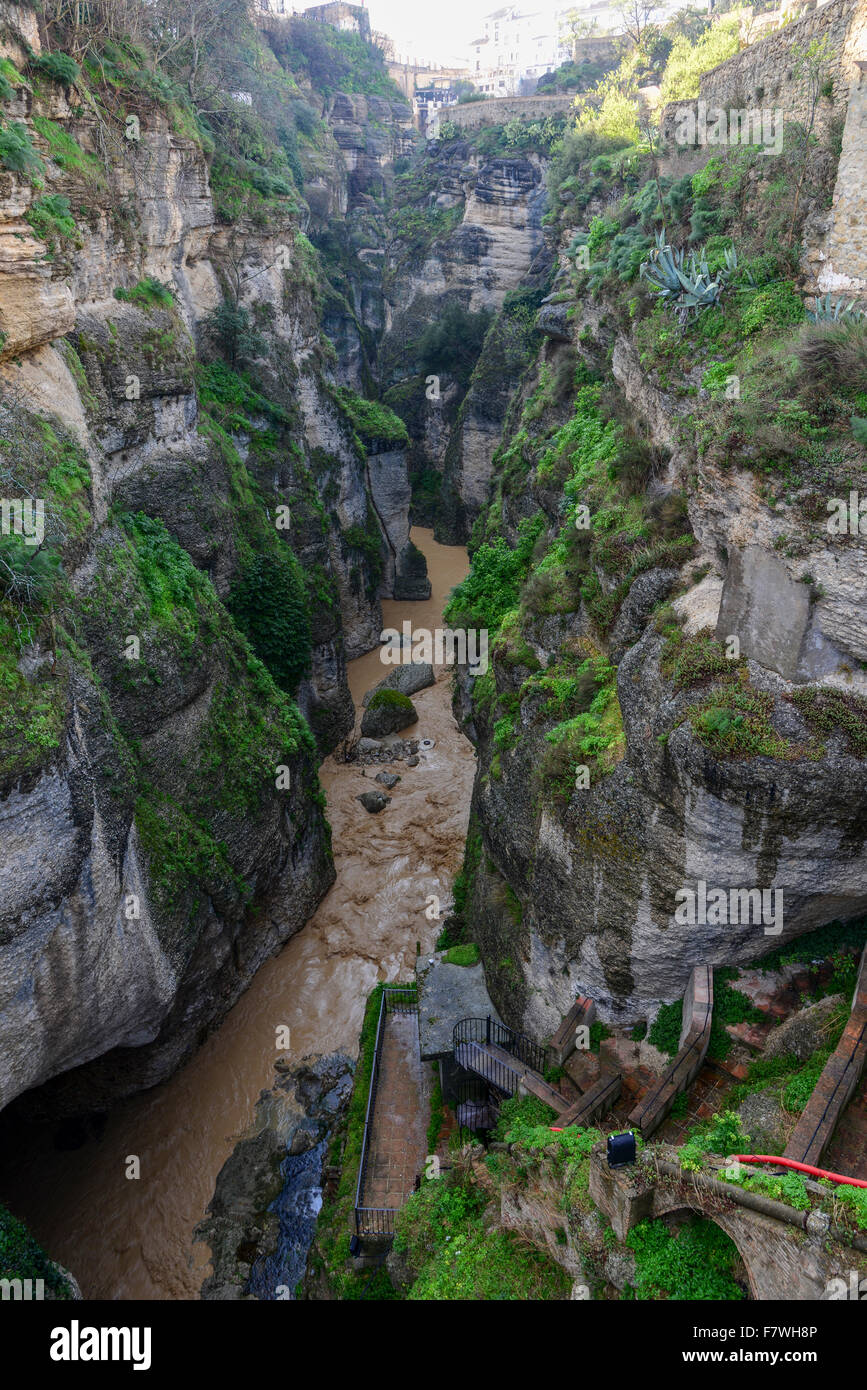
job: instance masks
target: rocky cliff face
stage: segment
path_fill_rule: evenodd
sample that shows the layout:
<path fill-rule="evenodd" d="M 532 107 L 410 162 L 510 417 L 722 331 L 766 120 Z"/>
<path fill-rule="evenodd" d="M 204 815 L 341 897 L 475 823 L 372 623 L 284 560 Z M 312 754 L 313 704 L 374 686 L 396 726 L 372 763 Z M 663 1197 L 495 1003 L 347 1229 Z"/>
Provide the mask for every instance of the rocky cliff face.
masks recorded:
<path fill-rule="evenodd" d="M 554 291 L 536 319 L 544 341 L 509 410 L 473 564 L 477 581 L 460 590 L 452 618 L 496 630 L 491 673 L 460 685 L 455 708 L 478 747 L 479 759 L 465 869 L 471 883 L 466 926 L 482 949 L 491 994 L 504 1019 L 538 1037 L 548 1036 L 580 992 L 595 998 L 602 1019 L 627 1025 L 654 1015 L 659 1002 L 679 998 L 694 965 L 744 963 L 827 921 L 858 917 L 866 908 L 867 736 L 864 539 L 857 526 L 831 527 L 828 514 L 864 492 L 864 451 L 851 436 L 850 415 L 865 378 L 854 362 L 828 377 L 822 354 L 834 330 L 808 324 L 793 285 L 771 291 L 793 307 L 758 330 L 733 306 L 677 327 L 633 282 L 623 290 L 600 258 L 589 283 L 564 254 Z M 626 245 L 645 231 L 610 188 L 606 206 L 628 211 L 606 234 Z M 580 244 L 596 209 L 590 206 L 586 223 L 566 227 L 563 243 Z M 748 284 L 738 305 L 763 301 L 761 285 Z M 744 250 L 747 234 L 733 218 L 731 236 Z M 847 333 L 862 342 L 865 319 L 855 319 Z M 820 431 L 811 442 L 800 431 L 811 420 Z"/>
<path fill-rule="evenodd" d="M 168 105 L 139 95 L 119 109 L 110 90 L 82 91 L 36 77 L 27 54 L 39 51 L 38 27 L 27 7 L 6 5 L 1 52 L 19 69 L 8 114 L 32 151 L 29 169 L 0 171 L 0 397 L 3 491 L 46 499 L 48 546 L 63 562 L 62 590 L 32 607 L 2 606 L 3 704 L 0 719 L 0 820 L 4 849 L 0 878 L 0 1105 L 39 1085 L 33 1103 L 51 1115 L 96 1107 L 167 1076 L 231 1006 L 261 963 L 306 921 L 334 877 L 316 760 L 353 725 L 345 661 L 375 646 L 382 625 L 379 600 L 412 571 L 405 452 L 359 434 L 357 395 L 343 393 L 342 362 L 322 331 L 327 289 L 315 252 L 301 230 L 312 214 L 298 200 L 238 182 Z M 349 112 L 338 98 L 318 136 L 323 169 L 334 155 L 332 190 L 337 206 L 350 207 L 395 151 L 371 138 L 363 158 L 351 144 Z M 385 113 L 371 101 L 360 129 Z"/>
<path fill-rule="evenodd" d="M 493 456 L 502 433 L 506 409 L 526 360 L 519 303 L 506 301 L 520 290 L 532 298 L 548 280 L 554 259 L 541 222 L 546 206 L 545 161 L 535 150 L 487 156 L 467 140 L 437 141 L 395 187 L 398 222 L 390 241 L 384 269 L 386 320 L 379 347 L 379 372 L 389 400 L 408 423 L 412 442 L 412 468 L 415 475 L 438 475 L 439 501 L 433 513 L 437 538 L 448 544 L 466 540 L 487 495 Z M 458 367 L 461 343 L 443 351 L 433 370 L 425 360 L 425 331 L 442 320 L 448 306 L 458 306 L 469 315 L 487 315 L 492 327 L 475 360 Z"/>

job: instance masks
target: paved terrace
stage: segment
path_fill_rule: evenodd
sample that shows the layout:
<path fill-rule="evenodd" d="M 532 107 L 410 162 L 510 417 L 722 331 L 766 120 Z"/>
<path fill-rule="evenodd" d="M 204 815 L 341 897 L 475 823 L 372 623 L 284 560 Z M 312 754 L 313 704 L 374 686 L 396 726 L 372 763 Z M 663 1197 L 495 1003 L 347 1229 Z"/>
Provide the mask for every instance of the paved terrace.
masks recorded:
<path fill-rule="evenodd" d="M 413 1191 L 417 1175 L 425 1170 L 427 1093 L 419 1046 L 418 1015 L 390 1013 L 382 1020 L 384 1028 L 378 1087 L 371 1125 L 368 1156 L 361 1204 L 366 1208 L 399 1209 Z"/>

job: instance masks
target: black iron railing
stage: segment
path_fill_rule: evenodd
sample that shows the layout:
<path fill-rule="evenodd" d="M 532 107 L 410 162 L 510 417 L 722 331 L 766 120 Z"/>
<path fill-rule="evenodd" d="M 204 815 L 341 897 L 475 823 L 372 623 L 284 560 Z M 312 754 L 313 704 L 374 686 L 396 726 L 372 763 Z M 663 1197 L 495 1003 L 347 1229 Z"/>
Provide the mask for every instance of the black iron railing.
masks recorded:
<path fill-rule="evenodd" d="M 511 1096 L 517 1091 L 520 1081 L 520 1072 L 518 1062 L 513 1068 L 498 1058 L 492 1057 L 481 1044 L 471 1041 L 455 1043 L 454 1057 L 461 1067 L 483 1077 L 490 1086 L 494 1087 L 504 1096 Z"/>
<path fill-rule="evenodd" d="M 464 1018 L 453 1029 L 453 1046 L 457 1055 L 457 1046 L 467 1043 L 494 1045 L 507 1052 L 525 1066 L 543 1075 L 546 1067 L 547 1047 L 489 1017 L 485 1018 Z"/>
<path fill-rule="evenodd" d="M 394 1235 L 394 1223 L 397 1209 L 368 1207 L 363 1205 L 363 1195 L 369 1154 L 371 1126 L 374 1114 L 384 1034 L 385 1020 L 388 1014 L 413 1014 L 419 1012 L 416 992 L 399 986 L 385 986 L 382 991 L 375 1042 L 367 1107 L 364 1126 L 355 1202 L 355 1223 L 357 1236 L 390 1237 Z"/>

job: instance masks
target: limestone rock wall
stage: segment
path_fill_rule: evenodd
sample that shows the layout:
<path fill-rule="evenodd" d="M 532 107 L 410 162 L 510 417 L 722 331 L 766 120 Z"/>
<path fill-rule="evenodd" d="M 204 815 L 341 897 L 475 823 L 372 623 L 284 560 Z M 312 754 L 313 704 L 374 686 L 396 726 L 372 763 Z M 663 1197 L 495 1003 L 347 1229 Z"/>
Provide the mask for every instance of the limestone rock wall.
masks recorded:
<path fill-rule="evenodd" d="M 696 544 L 694 556 L 682 570 L 660 565 L 637 578 L 607 639 L 606 654 L 617 666 L 616 689 L 625 740 L 621 756 L 604 777 L 558 803 L 540 794 L 535 774 L 546 752 L 545 725 L 530 699 L 513 716 L 517 732 L 502 751 L 485 707 L 472 701 L 465 681 L 454 705 L 479 749 L 472 813 L 480 840 L 469 912 L 492 997 L 504 1020 L 538 1038 L 548 1037 L 579 993 L 593 997 L 603 1019 L 627 1025 L 653 1015 L 659 1003 L 681 997 L 695 965 L 745 963 L 829 920 L 855 918 L 867 908 L 867 783 L 863 764 L 838 733 L 824 739 L 821 757 L 724 759 L 711 755 L 682 714 L 694 692 L 677 690 L 661 669 L 663 642 L 652 615 L 682 581 L 673 601 L 688 636 L 709 627 L 721 639 L 737 635 L 751 687 L 771 702 L 773 728 L 796 745 L 809 742 L 809 731 L 789 697 L 807 681 L 864 694 L 865 551 L 863 538 L 828 534 L 825 509 L 813 518 L 797 498 L 770 507 L 758 480 L 745 469 L 721 472 L 685 448 L 676 403 L 648 380 L 627 337 L 606 337 L 604 307 L 585 305 L 571 323 L 573 352 L 593 340 L 647 438 L 667 448 L 669 460 L 654 484 L 657 491 L 684 488 Z M 702 881 L 711 886 L 761 888 L 782 894 L 781 921 L 676 923 L 677 892 Z M 542 667 L 597 637 L 583 603 L 576 612 L 534 617 L 526 633 L 529 653 Z M 555 529 L 558 497 L 528 480 L 499 504 L 503 532 L 514 545 L 521 517 L 541 510 Z M 492 650 L 497 695 L 514 698 L 530 671 L 526 659 L 504 645 Z M 542 365 L 551 373 L 569 346 L 552 339 Z M 538 379 L 531 376 L 520 393 L 526 399 Z"/>
<path fill-rule="evenodd" d="M 513 351 L 519 331 L 498 320 L 509 292 L 542 286 L 554 262 L 542 223 L 547 201 L 544 161 L 536 155 L 485 158 L 462 140 L 427 155 L 436 173 L 436 206 L 453 210 L 460 218 L 453 230 L 434 239 L 421 255 L 406 255 L 398 241 L 385 268 L 387 318 L 379 352 L 382 381 L 401 399 L 398 407 L 410 426 L 416 468 L 429 468 L 442 474 L 442 502 L 436 516 L 436 538 L 448 544 L 466 540 L 487 494 L 493 456 L 502 433 L 506 407 L 526 361 L 522 351 Z M 429 398 L 417 353 L 420 336 L 441 315 L 445 302 L 454 302 L 472 314 L 486 312 L 496 320 L 469 385 L 445 371 L 439 381 L 439 398 Z"/>
<path fill-rule="evenodd" d="M 72 647 L 61 638 L 59 656 L 39 645 L 21 658 L 34 682 L 51 669 L 59 734 L 20 776 L 4 764 L 0 784 L 0 1106 L 39 1086 L 20 1104 L 55 1114 L 102 1107 L 171 1073 L 229 1009 L 263 961 L 308 919 L 334 876 L 316 778 L 317 748 L 248 659 L 224 608 L 250 544 L 249 526 L 272 524 L 278 505 L 289 509 L 288 540 L 311 584 L 312 661 L 297 697 L 322 752 L 344 737 L 354 718 L 345 661 L 375 646 L 381 627 L 380 594 L 391 594 L 408 535 L 407 465 L 401 451 L 368 461 L 339 405 L 340 360 L 322 336 L 323 285 L 297 216 L 227 226 L 215 217 L 208 159 L 201 146 L 171 130 L 163 109 L 139 99 L 140 141 L 126 141 L 58 86 L 20 87 L 9 112 L 26 125 L 45 164 L 45 190 L 88 204 L 76 237 L 50 260 L 24 218 L 38 192 L 23 177 L 0 173 L 0 379 L 3 438 L 42 436 L 34 412 L 43 412 L 62 447 L 73 440 L 91 474 L 79 517 L 63 548 Z M 210 341 L 209 315 L 229 291 L 249 311 L 266 344 L 256 372 L 280 417 L 269 453 L 257 452 L 243 426 L 217 430 L 202 406 L 196 371 Z M 154 621 L 130 535 L 111 519 L 111 508 L 160 520 L 213 587 L 197 590 L 185 631 Z M 373 136 L 384 108 L 353 97 L 331 111 L 345 145 L 333 144 L 334 199 L 363 205 L 370 182 L 390 169 L 401 138 Z M 37 23 L 27 6 L 3 4 L 0 21 L 10 26 L 3 51 L 20 64 L 38 43 Z M 150 276 L 173 289 L 173 304 L 120 301 L 114 296 Z M 83 157 L 61 165 L 35 122 L 41 116 L 77 143 Z M 130 630 L 142 640 L 143 661 L 135 667 L 122 654 Z M 364 152 L 349 141 L 350 116 L 363 117 Z M 289 791 L 274 787 L 278 764 L 289 768 Z M 182 842 L 190 848 L 183 863 L 171 849 Z"/>

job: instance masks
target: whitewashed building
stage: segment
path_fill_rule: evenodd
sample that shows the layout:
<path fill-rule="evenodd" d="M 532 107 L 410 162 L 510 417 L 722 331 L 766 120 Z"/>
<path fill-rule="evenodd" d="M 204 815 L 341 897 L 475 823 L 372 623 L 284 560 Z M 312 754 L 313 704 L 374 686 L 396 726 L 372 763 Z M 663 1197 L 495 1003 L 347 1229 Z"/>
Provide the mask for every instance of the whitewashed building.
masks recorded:
<path fill-rule="evenodd" d="M 490 96 L 507 96 L 528 94 L 534 90 L 539 78 L 568 58 L 568 51 L 560 41 L 556 12 L 552 9 L 528 12 L 514 6 L 505 6 L 484 17 L 480 34 L 469 46 L 469 78 L 478 90 Z"/>

